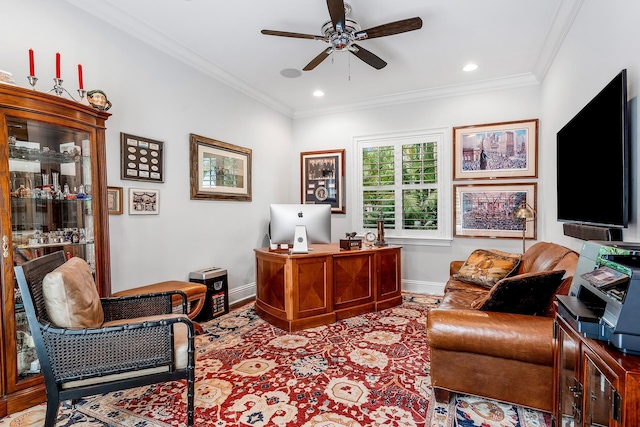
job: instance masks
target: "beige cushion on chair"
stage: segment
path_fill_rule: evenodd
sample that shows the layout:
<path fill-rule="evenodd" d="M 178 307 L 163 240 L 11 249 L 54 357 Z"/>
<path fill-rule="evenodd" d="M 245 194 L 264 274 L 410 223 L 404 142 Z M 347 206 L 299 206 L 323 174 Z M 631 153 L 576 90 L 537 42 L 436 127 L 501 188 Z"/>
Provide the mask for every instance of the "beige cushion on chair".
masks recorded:
<path fill-rule="evenodd" d="M 95 283 L 90 268 L 84 259 L 73 257 L 45 276 L 42 283 L 45 306 L 50 320 L 57 326 L 65 328 L 89 328 L 100 327 L 104 321 L 104 315 Z"/>

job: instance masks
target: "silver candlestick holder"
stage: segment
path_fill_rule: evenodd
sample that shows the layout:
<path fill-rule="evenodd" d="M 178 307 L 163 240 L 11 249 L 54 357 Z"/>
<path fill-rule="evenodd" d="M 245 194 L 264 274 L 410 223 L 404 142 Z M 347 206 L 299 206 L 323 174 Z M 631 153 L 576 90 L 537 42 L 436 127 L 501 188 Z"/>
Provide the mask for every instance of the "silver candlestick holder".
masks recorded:
<path fill-rule="evenodd" d="M 65 93 L 73 100 L 77 102 L 75 98 L 62 86 L 63 80 L 59 78 L 54 78 L 54 87 L 46 93 L 54 92 L 56 95 L 61 96 Z"/>
<path fill-rule="evenodd" d="M 80 100 L 81 103 L 84 98 L 86 93 L 86 90 L 82 89 L 78 89 L 78 93 Z"/>
<path fill-rule="evenodd" d="M 35 86 L 37 82 L 38 78 L 34 76 L 30 75 L 31 76 L 27 76 L 29 83 L 32 87 L 33 90 L 35 90 Z"/>

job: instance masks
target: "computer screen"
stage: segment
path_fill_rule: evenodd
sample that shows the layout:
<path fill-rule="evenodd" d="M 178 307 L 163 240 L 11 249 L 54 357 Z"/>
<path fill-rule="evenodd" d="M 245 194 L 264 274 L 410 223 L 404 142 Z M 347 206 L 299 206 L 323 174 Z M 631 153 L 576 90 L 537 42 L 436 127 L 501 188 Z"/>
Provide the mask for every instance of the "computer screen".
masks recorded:
<path fill-rule="evenodd" d="M 308 244 L 314 244 L 331 243 L 331 205 L 327 204 L 270 204 L 270 235 L 271 243 L 276 244 L 293 244 L 295 229 L 297 225 L 304 225 L 306 229 Z"/>

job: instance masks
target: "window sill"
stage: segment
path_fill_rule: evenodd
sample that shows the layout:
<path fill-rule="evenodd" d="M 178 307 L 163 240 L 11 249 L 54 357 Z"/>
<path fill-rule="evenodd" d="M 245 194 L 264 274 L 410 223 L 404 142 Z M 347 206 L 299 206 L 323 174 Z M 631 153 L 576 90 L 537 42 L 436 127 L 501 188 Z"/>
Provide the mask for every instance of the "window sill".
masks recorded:
<path fill-rule="evenodd" d="M 450 247 L 453 239 L 449 237 L 437 238 L 411 237 L 405 236 L 401 237 L 397 237 L 385 235 L 385 241 L 391 244 L 405 246 L 431 246 Z"/>

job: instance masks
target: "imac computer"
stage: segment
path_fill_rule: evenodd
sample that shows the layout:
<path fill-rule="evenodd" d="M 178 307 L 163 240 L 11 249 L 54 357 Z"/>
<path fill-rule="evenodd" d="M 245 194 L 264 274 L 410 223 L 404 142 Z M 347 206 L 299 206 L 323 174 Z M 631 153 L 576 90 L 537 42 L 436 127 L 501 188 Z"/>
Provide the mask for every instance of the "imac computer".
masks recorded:
<path fill-rule="evenodd" d="M 327 204 L 270 204 L 270 238 L 272 244 L 293 244 L 292 253 L 307 253 L 309 244 L 331 243 L 331 205 Z"/>

